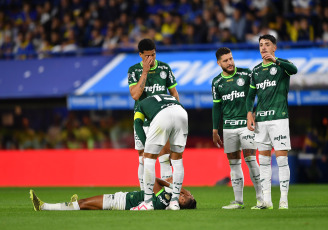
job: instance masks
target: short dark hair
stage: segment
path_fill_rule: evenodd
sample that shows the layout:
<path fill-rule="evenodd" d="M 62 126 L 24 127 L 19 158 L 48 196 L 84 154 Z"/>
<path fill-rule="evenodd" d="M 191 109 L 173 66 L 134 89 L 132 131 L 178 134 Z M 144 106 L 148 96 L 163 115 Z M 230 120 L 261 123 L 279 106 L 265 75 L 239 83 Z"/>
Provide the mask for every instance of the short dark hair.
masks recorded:
<path fill-rule="evenodd" d="M 219 48 L 216 52 L 216 57 L 218 61 L 223 55 L 231 53 L 231 50 L 229 48 L 225 47 L 223 47 Z"/>
<path fill-rule="evenodd" d="M 183 205 L 180 204 L 180 208 L 183 209 L 196 209 L 197 203 L 195 199 L 193 198 L 189 200 L 189 202 Z"/>
<path fill-rule="evenodd" d="M 259 37 L 259 42 L 263 39 L 265 39 L 270 40 L 275 46 L 277 43 L 277 41 L 275 37 L 269 34 L 266 34 Z"/>
<path fill-rule="evenodd" d="M 153 40 L 149 39 L 142 39 L 138 44 L 138 49 L 140 53 L 143 53 L 145 51 L 156 50 L 156 46 Z"/>

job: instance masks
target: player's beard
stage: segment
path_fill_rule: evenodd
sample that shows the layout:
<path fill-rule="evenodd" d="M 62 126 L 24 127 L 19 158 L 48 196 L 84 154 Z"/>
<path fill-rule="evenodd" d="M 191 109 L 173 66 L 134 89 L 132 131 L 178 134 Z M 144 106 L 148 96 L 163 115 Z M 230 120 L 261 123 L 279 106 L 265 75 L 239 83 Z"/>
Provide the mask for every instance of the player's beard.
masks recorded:
<path fill-rule="evenodd" d="M 230 74 L 228 75 L 232 75 L 234 73 L 235 69 L 235 65 L 233 65 L 233 70 L 231 71 L 227 69 L 229 68 L 223 68 L 221 67 L 224 72 Z"/>

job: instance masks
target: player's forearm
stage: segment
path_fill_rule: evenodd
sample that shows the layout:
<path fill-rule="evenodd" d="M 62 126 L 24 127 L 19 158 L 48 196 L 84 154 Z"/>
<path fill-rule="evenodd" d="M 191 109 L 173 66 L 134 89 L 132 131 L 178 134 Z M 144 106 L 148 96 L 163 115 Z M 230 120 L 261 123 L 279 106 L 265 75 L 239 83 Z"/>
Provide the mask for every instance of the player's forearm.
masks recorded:
<path fill-rule="evenodd" d="M 147 78 L 147 73 L 145 72 L 143 72 L 137 84 L 133 86 L 130 87 L 130 93 L 133 99 L 135 100 L 139 100 L 139 99 L 143 92 L 146 84 Z"/>
<path fill-rule="evenodd" d="M 134 121 L 134 125 L 136 133 L 136 134 L 140 140 L 143 144 L 144 145 L 145 145 L 146 137 L 145 133 L 143 129 L 143 121 L 140 119 L 135 119 Z"/>
<path fill-rule="evenodd" d="M 213 130 L 217 130 L 219 126 L 219 123 L 221 111 L 221 103 L 213 102 L 212 115 Z"/>
<path fill-rule="evenodd" d="M 167 187 L 172 188 L 172 184 L 166 181 L 159 178 L 157 178 L 155 179 L 157 183 L 161 186 L 163 186 Z"/>
<path fill-rule="evenodd" d="M 290 75 L 296 74 L 297 72 L 297 68 L 293 63 L 289 62 L 282 61 L 280 60 L 276 60 L 276 64 L 286 70 L 286 72 Z"/>
<path fill-rule="evenodd" d="M 178 91 L 177 91 L 175 87 L 171 89 L 169 89 L 169 91 L 170 95 L 176 98 L 177 101 L 180 102 L 179 97 Z"/>
<path fill-rule="evenodd" d="M 254 104 L 256 93 L 256 92 L 255 88 L 250 87 L 247 98 L 246 99 L 246 108 L 247 112 L 252 112 L 253 110 Z"/>

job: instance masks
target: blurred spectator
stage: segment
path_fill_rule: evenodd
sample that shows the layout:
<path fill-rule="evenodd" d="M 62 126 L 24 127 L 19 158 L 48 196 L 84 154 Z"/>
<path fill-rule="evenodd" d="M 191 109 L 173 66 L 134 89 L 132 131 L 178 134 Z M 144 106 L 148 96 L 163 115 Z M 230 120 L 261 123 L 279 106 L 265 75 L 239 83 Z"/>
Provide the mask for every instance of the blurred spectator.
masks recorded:
<path fill-rule="evenodd" d="M 224 12 L 220 11 L 219 10 L 216 14 L 216 18 L 218 22 L 219 29 L 222 30 L 227 28 L 230 29 L 231 27 L 232 22 L 230 18 L 226 16 Z"/>
<path fill-rule="evenodd" d="M 322 24 L 322 32 L 323 30 L 322 37 L 322 41 L 326 42 L 327 44 L 328 42 L 328 21 L 324 21 Z"/>
<path fill-rule="evenodd" d="M 312 6 L 314 2 L 313 0 L 292 0 L 292 4 L 294 13 L 297 15 L 299 15 L 310 16 L 311 12 Z"/>
<path fill-rule="evenodd" d="M 7 57 L 12 58 L 17 49 L 13 50 L 12 43 L 16 43 L 16 47 L 20 47 L 20 43 L 26 43 L 25 39 L 29 37 L 28 32 L 32 33 L 32 44 L 37 51 L 49 41 L 55 52 L 61 52 L 66 46 L 75 51 L 79 46 L 83 48 L 109 46 L 104 44 L 105 36 L 113 48 L 116 39 L 121 48 L 124 44 L 132 45 L 136 43 L 145 36 L 150 36 L 159 44 L 189 44 L 216 43 L 218 34 L 226 40 L 232 40 L 237 39 L 238 42 L 252 41 L 261 33 L 254 27 L 259 25 L 256 20 L 266 27 L 261 27 L 262 33 L 264 28 L 270 29 L 273 34 L 277 31 L 281 41 L 315 41 L 322 40 L 325 34 L 323 22 L 328 21 L 328 4 L 322 0 L 295 0 L 289 1 L 251 0 L 247 1 L 235 0 L 206 1 L 198 0 L 181 0 L 177 1 L 167 0 L 163 1 L 149 0 L 130 1 L 120 0 L 40 0 L 36 1 L 0 1 L 0 36 L 1 58 Z M 73 37 L 70 32 L 73 28 L 75 36 L 74 47 L 68 40 L 73 40 L 67 36 Z M 230 39 L 226 37 L 228 27 L 234 37 Z M 218 26 L 218 31 L 212 26 Z"/>
<path fill-rule="evenodd" d="M 313 128 L 308 130 L 306 137 L 304 141 L 303 151 L 304 153 L 308 153 L 317 154 L 319 151 L 320 142 L 320 138 L 318 132 L 319 131 L 315 128 Z"/>
<path fill-rule="evenodd" d="M 245 39 L 246 19 L 244 15 L 242 15 L 241 9 L 236 8 L 233 14 L 230 30 L 231 32 L 236 38 L 238 42 L 243 42 Z"/>
<path fill-rule="evenodd" d="M 298 41 L 313 41 L 314 37 L 314 34 L 313 27 L 309 25 L 307 18 L 303 17 L 300 19 L 295 19 L 290 29 L 290 39 L 295 42 Z"/>
<path fill-rule="evenodd" d="M 220 42 L 225 43 L 236 43 L 237 41 L 237 39 L 233 36 L 228 28 L 227 28 L 223 30 L 222 33 L 221 37 Z"/>

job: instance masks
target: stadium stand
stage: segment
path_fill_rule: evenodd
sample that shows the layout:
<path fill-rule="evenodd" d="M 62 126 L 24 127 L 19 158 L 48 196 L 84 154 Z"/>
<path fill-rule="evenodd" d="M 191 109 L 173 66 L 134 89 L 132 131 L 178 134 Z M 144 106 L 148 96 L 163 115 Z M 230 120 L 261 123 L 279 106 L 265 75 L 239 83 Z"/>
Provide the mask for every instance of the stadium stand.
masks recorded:
<path fill-rule="evenodd" d="M 250 47 L 261 34 L 268 33 L 275 35 L 280 42 L 287 42 L 286 46 L 292 45 L 296 42 L 314 42 L 323 45 L 328 42 L 327 36 L 328 4 L 326 0 L 312 0 L 306 1 L 294 0 L 290 1 L 276 0 L 251 0 L 247 1 L 233 0 L 208 1 L 194 0 L 166 1 L 146 0 L 135 1 L 113 0 L 48 0 L 34 0 L 28 1 L 20 0 L 10 1 L 2 0 L 0 4 L 0 58 L 5 59 L 11 58 L 22 59 L 34 57 L 44 58 L 52 54 L 76 52 L 82 49 L 89 50 L 86 52 L 112 53 L 118 50 L 135 49 L 137 42 L 144 37 L 149 37 L 155 40 L 157 44 L 168 48 L 173 45 L 200 44 L 244 43 Z"/>

